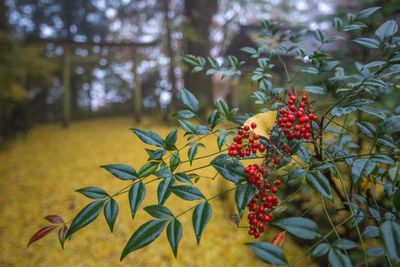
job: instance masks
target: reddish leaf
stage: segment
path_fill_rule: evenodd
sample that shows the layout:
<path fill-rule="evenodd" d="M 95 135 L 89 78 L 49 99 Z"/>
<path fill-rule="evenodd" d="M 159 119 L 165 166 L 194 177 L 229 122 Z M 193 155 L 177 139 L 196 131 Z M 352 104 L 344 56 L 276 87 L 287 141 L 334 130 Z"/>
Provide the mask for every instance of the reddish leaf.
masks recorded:
<path fill-rule="evenodd" d="M 282 247 L 285 241 L 286 230 L 282 232 L 278 233 L 272 240 L 271 242 L 278 247 Z"/>
<path fill-rule="evenodd" d="M 59 241 L 62 247 L 63 248 L 64 248 L 64 244 L 66 237 L 66 236 L 68 229 L 67 225 L 64 225 L 63 227 L 59 229 L 58 235 Z"/>
<path fill-rule="evenodd" d="M 57 215 L 49 215 L 45 217 L 43 217 L 47 220 L 52 223 L 56 224 L 60 224 L 64 223 L 64 222 L 61 216 Z"/>
<path fill-rule="evenodd" d="M 27 246 L 28 246 L 34 242 L 44 237 L 57 227 L 58 226 L 52 225 L 51 226 L 47 226 L 42 228 L 37 232 L 33 235 L 29 241 Z"/>

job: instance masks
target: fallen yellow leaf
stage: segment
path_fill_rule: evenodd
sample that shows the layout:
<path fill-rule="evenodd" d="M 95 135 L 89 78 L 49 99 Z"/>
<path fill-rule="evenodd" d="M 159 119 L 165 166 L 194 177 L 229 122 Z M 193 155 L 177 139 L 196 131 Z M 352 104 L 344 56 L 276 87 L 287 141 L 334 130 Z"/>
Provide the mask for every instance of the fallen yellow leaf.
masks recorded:
<path fill-rule="evenodd" d="M 270 111 L 263 113 L 259 113 L 252 117 L 251 117 L 245 121 L 244 125 L 252 125 L 250 124 L 254 122 L 258 125 L 257 126 L 254 130 L 255 133 L 261 136 L 263 136 L 267 138 L 269 137 L 270 130 L 271 130 L 276 120 L 277 116 L 277 111 Z"/>

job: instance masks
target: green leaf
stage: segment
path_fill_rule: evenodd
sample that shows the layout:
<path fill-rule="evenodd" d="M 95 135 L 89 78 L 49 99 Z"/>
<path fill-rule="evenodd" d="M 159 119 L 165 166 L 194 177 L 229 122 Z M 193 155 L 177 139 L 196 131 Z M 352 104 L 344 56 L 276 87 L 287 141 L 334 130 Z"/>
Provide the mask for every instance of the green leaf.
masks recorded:
<path fill-rule="evenodd" d="M 208 126 L 212 129 L 214 129 L 216 126 L 220 121 L 220 115 L 218 111 L 219 110 L 215 110 L 209 115 L 208 120 Z"/>
<path fill-rule="evenodd" d="M 352 267 L 352 264 L 348 256 L 347 256 L 341 252 L 341 251 L 334 248 L 333 248 L 329 250 L 328 259 L 331 266 L 340 267 Z"/>
<path fill-rule="evenodd" d="M 185 200 L 197 200 L 206 198 L 204 196 L 197 187 L 185 185 L 179 185 L 168 188 L 170 191 L 179 197 Z"/>
<path fill-rule="evenodd" d="M 363 10 L 358 13 L 357 18 L 362 19 L 368 18 L 370 16 L 378 10 L 382 8 L 380 7 L 370 7 L 372 8 L 368 8 Z"/>
<path fill-rule="evenodd" d="M 165 155 L 167 151 L 168 150 L 163 149 L 159 149 L 155 150 L 146 149 L 147 154 L 148 152 L 149 158 L 148 160 L 161 160 Z"/>
<path fill-rule="evenodd" d="M 180 110 L 173 114 L 175 115 L 172 116 L 177 116 L 178 118 L 185 119 L 189 119 L 194 117 L 195 115 L 191 110 L 183 109 L 184 110 Z"/>
<path fill-rule="evenodd" d="M 180 164 L 181 162 L 179 154 L 179 151 L 177 151 L 173 154 L 172 155 L 170 159 L 170 168 L 171 172 L 174 172 Z"/>
<path fill-rule="evenodd" d="M 159 184 L 157 189 L 158 203 L 159 205 L 163 205 L 164 203 L 170 195 L 172 193 L 167 189 L 175 183 L 175 180 L 171 177 L 173 176 L 166 176 Z"/>
<path fill-rule="evenodd" d="M 344 250 L 349 250 L 357 247 L 357 244 L 354 242 L 350 240 L 346 239 L 339 239 L 341 240 L 336 240 L 333 244 L 336 248 Z"/>
<path fill-rule="evenodd" d="M 332 200 L 332 196 L 331 187 L 327 178 L 319 171 L 315 172 L 310 172 L 306 174 L 306 180 L 307 184 L 313 188 L 327 198 L 331 200 Z"/>
<path fill-rule="evenodd" d="M 172 217 L 173 217 L 173 215 L 171 211 L 166 207 L 161 205 L 154 205 L 150 206 L 147 206 L 143 209 L 152 216 L 158 219 L 168 219 Z"/>
<path fill-rule="evenodd" d="M 284 255 L 284 254 L 280 248 L 270 243 L 266 242 L 260 242 L 256 243 L 246 243 L 261 260 L 269 264 L 274 265 L 285 265 L 288 263 Z"/>
<path fill-rule="evenodd" d="M 324 95 L 326 94 L 326 90 L 322 87 L 320 86 L 305 86 L 305 91 L 313 94 Z"/>
<path fill-rule="evenodd" d="M 146 188 L 142 181 L 141 181 L 134 183 L 131 187 L 129 191 L 129 196 L 130 208 L 132 217 L 133 219 L 140 205 L 143 201 L 146 195 Z"/>
<path fill-rule="evenodd" d="M 84 195 L 89 198 L 94 199 L 100 199 L 108 197 L 108 194 L 103 189 L 96 187 L 84 187 L 86 188 L 82 188 L 75 191 L 78 192 Z"/>
<path fill-rule="evenodd" d="M 351 41 L 353 41 L 354 42 L 368 48 L 379 48 L 380 46 L 380 42 L 378 40 L 370 38 L 358 38 Z"/>
<path fill-rule="evenodd" d="M 206 201 L 196 206 L 195 210 L 193 212 L 192 219 L 193 227 L 196 237 L 197 242 L 199 245 L 201 237 L 206 225 L 210 219 L 212 215 L 212 209 L 210 204 Z"/>
<path fill-rule="evenodd" d="M 119 179 L 124 180 L 129 180 L 136 179 L 139 177 L 138 176 L 135 169 L 130 166 L 126 164 L 112 164 L 108 165 L 102 165 L 101 167 L 105 169 L 113 175 Z"/>
<path fill-rule="evenodd" d="M 323 33 L 318 29 L 315 32 L 314 30 L 314 35 L 315 39 L 319 41 L 322 45 L 325 41 L 325 38 Z"/>
<path fill-rule="evenodd" d="M 387 117 L 384 111 L 370 106 L 363 106 L 359 108 L 362 111 L 369 114 L 382 119 L 385 120 Z"/>
<path fill-rule="evenodd" d="M 378 132 L 383 134 L 384 133 L 389 133 L 400 132 L 400 115 L 396 115 L 386 119 L 378 126 Z"/>
<path fill-rule="evenodd" d="M 374 226 L 367 226 L 363 231 L 362 233 L 362 237 L 367 238 L 371 238 L 378 237 L 379 235 L 379 231 L 378 227 Z"/>
<path fill-rule="evenodd" d="M 182 88 L 179 93 L 180 93 L 180 98 L 183 104 L 187 106 L 190 110 L 194 112 L 194 113 L 198 111 L 199 107 L 199 102 L 197 99 L 191 92 L 184 88 Z"/>
<path fill-rule="evenodd" d="M 118 215 L 119 209 L 118 204 L 115 200 L 111 198 L 111 199 L 107 201 L 104 207 L 104 215 L 111 232 L 113 231 L 113 229 L 116 219 Z"/>
<path fill-rule="evenodd" d="M 377 165 L 371 162 L 367 159 L 356 159 L 353 163 L 351 173 L 353 175 L 351 175 L 353 183 L 357 185 L 359 182 L 362 175 L 365 174 L 368 176 L 372 171 L 375 167 Z M 370 168 L 373 167 L 372 169 Z"/>
<path fill-rule="evenodd" d="M 290 217 L 292 218 L 287 218 L 275 221 L 270 224 L 272 224 L 283 229 L 296 236 L 303 239 L 313 239 L 317 238 L 321 236 L 318 231 L 318 227 L 316 223 L 313 221 L 309 219 L 301 217 Z"/>
<path fill-rule="evenodd" d="M 152 145 L 159 147 L 165 148 L 165 143 L 163 139 L 156 133 L 152 131 L 138 129 L 136 128 L 135 128 L 130 129 L 134 132 L 141 141 L 147 144 Z"/>
<path fill-rule="evenodd" d="M 68 229 L 67 225 L 64 225 L 59 229 L 58 233 L 58 237 L 60 244 L 62 248 L 63 249 L 64 249 L 64 245 L 66 237 L 67 231 L 68 233 Z"/>
<path fill-rule="evenodd" d="M 92 202 L 83 208 L 74 218 L 66 235 L 66 239 L 67 238 L 71 236 L 76 232 L 82 228 L 86 226 L 95 220 L 98 216 L 103 208 L 105 201 L 103 200 L 100 200 Z"/>
<path fill-rule="evenodd" d="M 182 224 L 176 219 L 174 219 L 168 224 L 167 229 L 167 237 L 170 245 L 173 251 L 175 257 L 177 257 L 177 255 L 179 243 L 182 237 L 183 229 Z"/>
<path fill-rule="evenodd" d="M 174 129 L 168 134 L 165 140 L 165 142 L 167 150 L 176 150 L 176 146 L 175 146 L 177 139 L 177 129 Z"/>
<path fill-rule="evenodd" d="M 220 134 L 217 138 L 217 143 L 219 150 L 220 152 L 222 148 L 227 142 L 228 140 L 228 134 L 224 133 Z"/>
<path fill-rule="evenodd" d="M 185 173 L 176 173 L 175 175 L 175 179 L 179 181 L 180 182 L 186 183 L 193 184 L 193 183 L 190 177 Z"/>
<path fill-rule="evenodd" d="M 122 253 L 120 260 L 122 261 L 128 254 L 132 252 L 148 245 L 156 239 L 162 232 L 167 224 L 167 220 L 152 220 L 140 226 L 133 234 L 127 243 Z"/>
<path fill-rule="evenodd" d="M 191 145 L 188 151 L 188 156 L 190 164 L 191 166 L 193 161 L 194 160 L 198 150 L 198 145 L 196 144 L 192 145 Z"/>
<path fill-rule="evenodd" d="M 244 168 L 241 162 L 235 159 L 230 159 L 228 155 L 224 154 L 218 156 L 212 160 L 211 164 L 219 173 L 222 176 L 226 179 L 237 184 L 247 179 L 247 177 L 244 171 Z"/>
<path fill-rule="evenodd" d="M 362 133 L 367 136 L 373 139 L 376 134 L 376 130 L 374 126 L 370 123 L 369 122 L 359 121 L 357 124 L 361 130 Z"/>
<path fill-rule="evenodd" d="M 398 25 L 397 25 L 396 21 L 392 20 L 388 20 L 379 27 L 375 32 L 376 36 L 382 41 L 386 38 L 390 37 L 397 33 L 398 29 Z"/>
<path fill-rule="evenodd" d="M 189 121 L 185 120 L 178 120 L 178 122 L 184 131 L 185 130 L 187 133 L 192 134 L 196 134 L 196 130 L 197 131 L 195 126 Z"/>
<path fill-rule="evenodd" d="M 369 256 L 376 257 L 381 256 L 385 254 L 385 250 L 379 247 L 374 247 L 367 250 L 367 255 Z"/>
<path fill-rule="evenodd" d="M 253 185 L 245 183 L 246 184 L 242 184 L 236 189 L 235 196 L 235 200 L 236 204 L 239 214 L 240 218 L 242 218 L 243 212 L 247 205 L 256 193 L 256 189 Z"/>
<path fill-rule="evenodd" d="M 312 254 L 315 257 L 319 257 L 325 255 L 329 252 L 330 246 L 326 243 L 322 243 L 318 245 L 313 249 Z"/>
<path fill-rule="evenodd" d="M 160 164 L 160 162 L 147 162 L 138 172 L 138 176 L 141 178 L 149 176 L 155 173 L 157 169 Z"/>
<path fill-rule="evenodd" d="M 399 262 L 400 264 L 400 225 L 397 223 L 393 221 L 387 221 L 380 225 L 380 234 L 382 238 L 385 245 L 387 251 L 391 259 L 398 264 Z"/>

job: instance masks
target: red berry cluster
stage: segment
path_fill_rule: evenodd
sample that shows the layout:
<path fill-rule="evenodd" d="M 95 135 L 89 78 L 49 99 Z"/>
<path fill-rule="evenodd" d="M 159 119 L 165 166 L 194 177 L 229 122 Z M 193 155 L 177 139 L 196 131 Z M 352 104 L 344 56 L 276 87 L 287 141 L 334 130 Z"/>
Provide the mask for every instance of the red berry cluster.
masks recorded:
<path fill-rule="evenodd" d="M 278 126 L 282 129 L 288 140 L 297 139 L 310 139 L 312 130 L 311 121 L 315 121 L 317 119 L 315 115 L 309 112 L 310 105 L 308 101 L 308 96 L 304 93 L 300 99 L 294 93 L 290 93 L 287 107 L 279 111 L 280 116 L 278 119 Z"/>
<path fill-rule="evenodd" d="M 243 129 L 238 130 L 237 134 L 234 138 L 234 142 L 229 148 L 228 156 L 239 157 L 249 156 L 252 154 L 256 154 L 258 151 L 262 153 L 266 150 L 265 146 L 258 141 L 260 137 L 253 131 L 258 125 L 254 122 L 250 125 L 244 125 Z"/>
<path fill-rule="evenodd" d="M 248 219 L 250 227 L 248 234 L 257 238 L 266 231 L 267 224 L 273 219 L 272 209 L 278 205 L 279 201 L 276 195 L 278 192 L 278 188 L 276 187 L 282 184 L 281 179 L 274 179 L 268 175 L 268 172 L 261 165 L 257 164 L 250 164 L 244 169 L 248 177 L 248 183 L 253 185 L 257 187 L 257 192 L 248 205 L 249 212 Z M 279 160 L 274 160 L 275 163 Z"/>

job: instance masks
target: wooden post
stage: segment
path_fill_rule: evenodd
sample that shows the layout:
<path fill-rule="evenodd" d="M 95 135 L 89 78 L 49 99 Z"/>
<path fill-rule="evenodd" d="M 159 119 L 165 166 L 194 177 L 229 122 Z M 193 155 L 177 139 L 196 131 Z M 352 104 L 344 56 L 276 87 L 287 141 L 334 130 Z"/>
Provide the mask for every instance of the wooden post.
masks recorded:
<path fill-rule="evenodd" d="M 63 72 L 63 121 L 62 123 L 63 127 L 68 127 L 71 119 L 71 48 L 69 45 L 65 45 L 64 48 Z"/>
<path fill-rule="evenodd" d="M 68 127 L 71 119 L 71 48 L 69 45 L 65 45 L 64 48 L 63 69 L 63 127 Z"/>
<path fill-rule="evenodd" d="M 142 108 L 142 91 L 140 79 L 139 80 L 137 68 L 139 63 L 140 62 L 138 53 L 136 48 L 134 48 L 133 51 L 133 65 L 132 69 L 134 77 L 135 84 L 134 93 L 133 91 L 134 109 L 134 118 L 137 123 L 141 122 Z"/>

